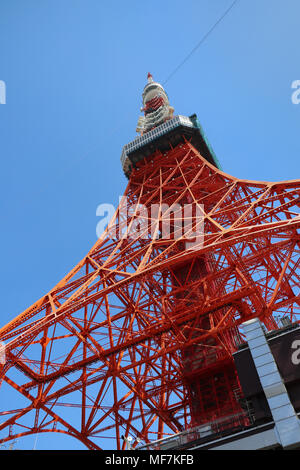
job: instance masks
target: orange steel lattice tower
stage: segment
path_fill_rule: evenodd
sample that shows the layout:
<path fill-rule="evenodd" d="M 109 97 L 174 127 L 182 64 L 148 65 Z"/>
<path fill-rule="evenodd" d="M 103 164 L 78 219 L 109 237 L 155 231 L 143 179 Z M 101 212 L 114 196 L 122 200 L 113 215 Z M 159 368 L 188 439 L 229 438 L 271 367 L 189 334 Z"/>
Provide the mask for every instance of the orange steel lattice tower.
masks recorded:
<path fill-rule="evenodd" d="M 241 180 L 222 172 L 196 117 L 174 116 L 165 91 L 149 74 L 143 95 L 143 115 L 138 122 L 139 136 L 124 147 L 121 159 L 124 171 L 129 180 L 124 196 L 113 218 L 94 246 L 78 265 L 47 294 L 1 329 L 0 340 L 5 343 L 6 361 L 1 367 L 1 382 L 9 385 L 18 396 L 14 408 L 1 411 L 0 431 L 3 442 L 34 433 L 51 432 L 65 433 L 78 439 L 90 449 L 101 449 L 106 438 L 115 438 L 109 447 L 126 448 L 124 437 L 132 437 L 132 447 L 168 436 L 225 417 L 237 417 L 247 426 L 247 414 L 242 405 L 240 387 L 232 356 L 243 339 L 238 327 L 247 320 L 257 316 L 268 330 L 277 329 L 277 318 L 286 317 L 293 322 L 299 321 L 299 217 L 300 181 L 266 182 Z M 182 207 L 191 207 L 190 217 L 182 217 Z M 180 233 L 180 224 L 188 219 L 188 230 Z M 168 237 L 163 234 L 164 226 L 169 226 Z M 200 226 L 197 217 L 200 209 L 202 217 Z"/>

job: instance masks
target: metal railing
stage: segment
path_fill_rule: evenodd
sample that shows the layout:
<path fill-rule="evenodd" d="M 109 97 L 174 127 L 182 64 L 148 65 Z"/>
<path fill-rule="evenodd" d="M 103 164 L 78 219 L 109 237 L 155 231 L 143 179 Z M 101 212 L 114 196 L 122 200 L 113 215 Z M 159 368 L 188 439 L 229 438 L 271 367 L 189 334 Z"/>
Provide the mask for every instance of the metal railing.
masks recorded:
<path fill-rule="evenodd" d="M 191 448 L 192 443 L 200 443 L 204 441 L 211 441 L 217 439 L 223 435 L 227 434 L 231 431 L 234 432 L 248 427 L 255 422 L 251 413 L 241 412 L 242 413 L 233 414 L 227 417 L 219 418 L 215 420 L 163 439 L 152 442 L 138 447 L 137 450 L 161 450 L 185 448 Z"/>

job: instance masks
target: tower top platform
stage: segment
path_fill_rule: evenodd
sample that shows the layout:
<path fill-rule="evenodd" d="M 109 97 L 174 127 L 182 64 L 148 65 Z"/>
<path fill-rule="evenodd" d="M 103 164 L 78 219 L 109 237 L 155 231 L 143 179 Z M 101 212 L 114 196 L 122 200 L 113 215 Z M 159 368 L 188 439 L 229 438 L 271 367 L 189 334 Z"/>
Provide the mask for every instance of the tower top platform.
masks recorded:
<path fill-rule="evenodd" d="M 196 114 L 189 117 L 179 115 L 167 121 L 141 136 L 137 136 L 134 140 L 124 146 L 121 155 L 121 162 L 124 173 L 129 179 L 132 169 L 136 163 L 150 156 L 157 150 L 164 152 L 168 151 L 172 147 L 189 140 L 192 145 L 198 150 L 200 154 L 216 167 L 220 169 L 220 165 L 216 156 L 208 141 L 198 120 Z"/>
<path fill-rule="evenodd" d="M 124 146 L 121 155 L 121 162 L 124 173 L 129 179 L 132 169 L 136 163 L 148 157 L 157 150 L 164 152 L 175 146 L 188 140 L 200 153 L 205 158 L 212 164 L 218 168 L 221 168 L 219 162 L 204 133 L 196 114 L 187 117 L 182 115 L 173 116 L 174 109 L 170 106 L 168 97 L 163 87 L 158 82 L 154 82 L 152 75 L 148 72 L 148 82 L 145 87 L 142 95 L 144 116 L 140 116 L 136 130 L 142 135 L 137 136 L 134 140 Z"/>

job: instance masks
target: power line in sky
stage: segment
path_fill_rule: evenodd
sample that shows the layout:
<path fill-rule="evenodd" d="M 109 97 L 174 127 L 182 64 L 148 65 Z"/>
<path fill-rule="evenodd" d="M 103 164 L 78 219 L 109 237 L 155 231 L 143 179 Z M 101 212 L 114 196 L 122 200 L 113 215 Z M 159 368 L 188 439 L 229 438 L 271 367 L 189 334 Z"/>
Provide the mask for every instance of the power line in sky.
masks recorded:
<path fill-rule="evenodd" d="M 191 51 L 184 59 L 173 71 L 167 78 L 163 83 L 164 86 L 168 81 L 169 81 L 171 77 L 173 77 L 178 70 L 186 63 L 195 51 L 199 48 L 218 25 L 232 9 L 239 0 L 234 0 L 230 6 L 228 8 L 209 30 L 201 39 L 197 44 Z"/>

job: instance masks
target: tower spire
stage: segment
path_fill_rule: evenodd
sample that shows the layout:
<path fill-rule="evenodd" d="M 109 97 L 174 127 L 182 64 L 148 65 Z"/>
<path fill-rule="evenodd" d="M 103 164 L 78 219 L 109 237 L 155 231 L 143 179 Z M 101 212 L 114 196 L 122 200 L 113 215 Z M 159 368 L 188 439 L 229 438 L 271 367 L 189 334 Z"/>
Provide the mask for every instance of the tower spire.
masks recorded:
<path fill-rule="evenodd" d="M 163 87 L 160 83 L 154 81 L 152 74 L 148 71 L 147 78 L 147 83 L 142 94 L 143 106 L 141 109 L 145 114 L 139 118 L 136 130 L 142 134 L 147 132 L 173 117 L 174 108 L 170 106 L 168 97 Z"/>
<path fill-rule="evenodd" d="M 153 82 L 153 77 L 151 73 L 149 72 L 148 71 L 147 80 L 148 78 L 148 83 Z"/>

